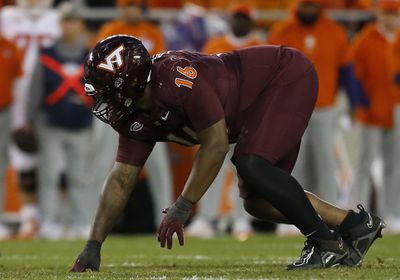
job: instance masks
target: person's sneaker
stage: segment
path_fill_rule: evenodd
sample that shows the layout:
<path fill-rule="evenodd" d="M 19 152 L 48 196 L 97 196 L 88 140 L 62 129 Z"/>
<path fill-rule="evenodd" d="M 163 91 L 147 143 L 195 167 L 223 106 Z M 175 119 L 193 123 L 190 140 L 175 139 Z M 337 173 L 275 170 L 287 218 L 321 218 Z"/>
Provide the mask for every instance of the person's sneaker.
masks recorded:
<path fill-rule="evenodd" d="M 302 234 L 300 230 L 295 226 L 291 224 L 278 224 L 276 228 L 275 233 L 279 236 L 302 236 Z"/>
<path fill-rule="evenodd" d="M 348 244 L 350 248 L 350 252 L 349 256 L 345 259 L 344 264 L 345 265 L 353 267 L 355 266 L 357 267 L 362 265 L 362 261 L 368 250 L 373 243 L 376 239 L 382 237 L 382 230 L 386 225 L 382 218 L 379 217 L 370 213 L 366 212 L 363 206 L 359 204 L 357 207 L 360 211 L 358 215 L 361 215 L 361 222 L 357 225 L 349 229 L 344 229 L 339 226 L 339 233 L 342 237 L 344 241 Z"/>
<path fill-rule="evenodd" d="M 12 236 L 12 232 L 11 229 L 7 226 L 0 222 L 0 241 L 6 241 L 11 239 L 13 235 Z"/>
<path fill-rule="evenodd" d="M 22 240 L 31 240 L 35 238 L 36 238 L 39 233 L 39 221 L 36 219 L 32 218 L 28 220 L 25 220 L 21 225 L 17 233 L 17 234 L 16 238 Z"/>
<path fill-rule="evenodd" d="M 235 220 L 234 219 L 232 226 L 232 231 L 231 233 L 234 238 L 240 241 L 246 241 L 250 236 L 254 235 L 254 231 L 252 227 L 249 219 L 245 218 L 239 218 Z"/>
<path fill-rule="evenodd" d="M 399 235 L 400 233 L 400 218 L 399 218 L 387 217 L 389 218 L 385 218 L 386 226 L 382 231 L 383 234 L 386 235 Z"/>
<path fill-rule="evenodd" d="M 339 235 L 336 240 L 324 240 L 317 238 L 313 237 L 309 237 L 305 242 L 305 246 L 302 251 L 302 256 L 292 264 L 287 267 L 287 270 L 317 269 L 322 268 L 330 268 L 340 266 L 349 253 L 349 248 Z"/>
<path fill-rule="evenodd" d="M 46 221 L 42 223 L 40 228 L 38 237 L 41 239 L 52 241 L 57 241 L 65 239 L 64 232 L 65 234 L 65 230 L 60 224 L 48 221 Z"/>
<path fill-rule="evenodd" d="M 185 233 L 186 236 L 204 239 L 209 239 L 215 236 L 215 231 L 211 223 L 206 220 L 207 219 L 201 218 L 195 218 L 193 222 L 186 228 Z"/>

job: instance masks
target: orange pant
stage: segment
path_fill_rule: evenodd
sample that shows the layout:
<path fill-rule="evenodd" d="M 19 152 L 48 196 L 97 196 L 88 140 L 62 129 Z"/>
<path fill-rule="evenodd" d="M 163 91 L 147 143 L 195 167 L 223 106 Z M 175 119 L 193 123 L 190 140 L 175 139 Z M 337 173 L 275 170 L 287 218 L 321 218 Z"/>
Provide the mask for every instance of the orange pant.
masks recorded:
<path fill-rule="evenodd" d="M 7 171 L 6 178 L 6 182 L 5 186 L 6 188 L 4 194 L 5 204 L 4 202 L 5 213 L 12 213 L 19 212 L 21 204 L 21 199 L 19 190 L 17 182 L 17 177 L 15 171 L 10 168 Z"/>

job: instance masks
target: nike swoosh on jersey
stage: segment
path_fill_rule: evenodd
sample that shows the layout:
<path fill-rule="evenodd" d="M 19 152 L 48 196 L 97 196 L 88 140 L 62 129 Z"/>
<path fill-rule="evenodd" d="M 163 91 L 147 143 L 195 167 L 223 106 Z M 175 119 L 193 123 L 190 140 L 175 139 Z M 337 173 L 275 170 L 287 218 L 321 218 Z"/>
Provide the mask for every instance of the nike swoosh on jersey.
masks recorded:
<path fill-rule="evenodd" d="M 170 112 L 169 110 L 164 116 L 161 116 L 162 120 L 166 121 L 168 119 Z"/>

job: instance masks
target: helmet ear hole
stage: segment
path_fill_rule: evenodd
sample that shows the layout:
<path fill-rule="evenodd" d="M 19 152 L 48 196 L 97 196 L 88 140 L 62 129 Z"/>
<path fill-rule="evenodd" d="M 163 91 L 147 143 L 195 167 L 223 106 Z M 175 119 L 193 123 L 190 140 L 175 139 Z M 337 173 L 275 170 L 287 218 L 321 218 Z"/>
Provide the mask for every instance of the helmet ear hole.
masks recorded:
<path fill-rule="evenodd" d="M 132 105 L 133 101 L 131 98 L 126 98 L 124 102 L 124 106 L 126 107 L 130 107 Z"/>
<path fill-rule="evenodd" d="M 118 77 L 117 79 L 116 77 L 114 84 L 115 88 L 119 88 L 123 85 L 124 81 L 124 79 L 120 77 Z"/>

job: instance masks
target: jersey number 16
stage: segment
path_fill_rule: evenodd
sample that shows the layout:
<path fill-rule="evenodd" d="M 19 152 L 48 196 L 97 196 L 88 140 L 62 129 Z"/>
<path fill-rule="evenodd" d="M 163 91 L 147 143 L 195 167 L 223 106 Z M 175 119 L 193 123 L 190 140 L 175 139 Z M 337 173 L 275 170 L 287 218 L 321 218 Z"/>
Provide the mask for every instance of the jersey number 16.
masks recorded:
<path fill-rule="evenodd" d="M 187 66 L 183 68 L 179 66 L 177 67 L 177 71 L 188 79 L 175 78 L 175 84 L 179 87 L 184 86 L 188 88 L 192 89 L 193 85 L 193 82 L 190 80 L 194 80 L 197 76 L 197 72 L 196 69 L 190 66 Z"/>

